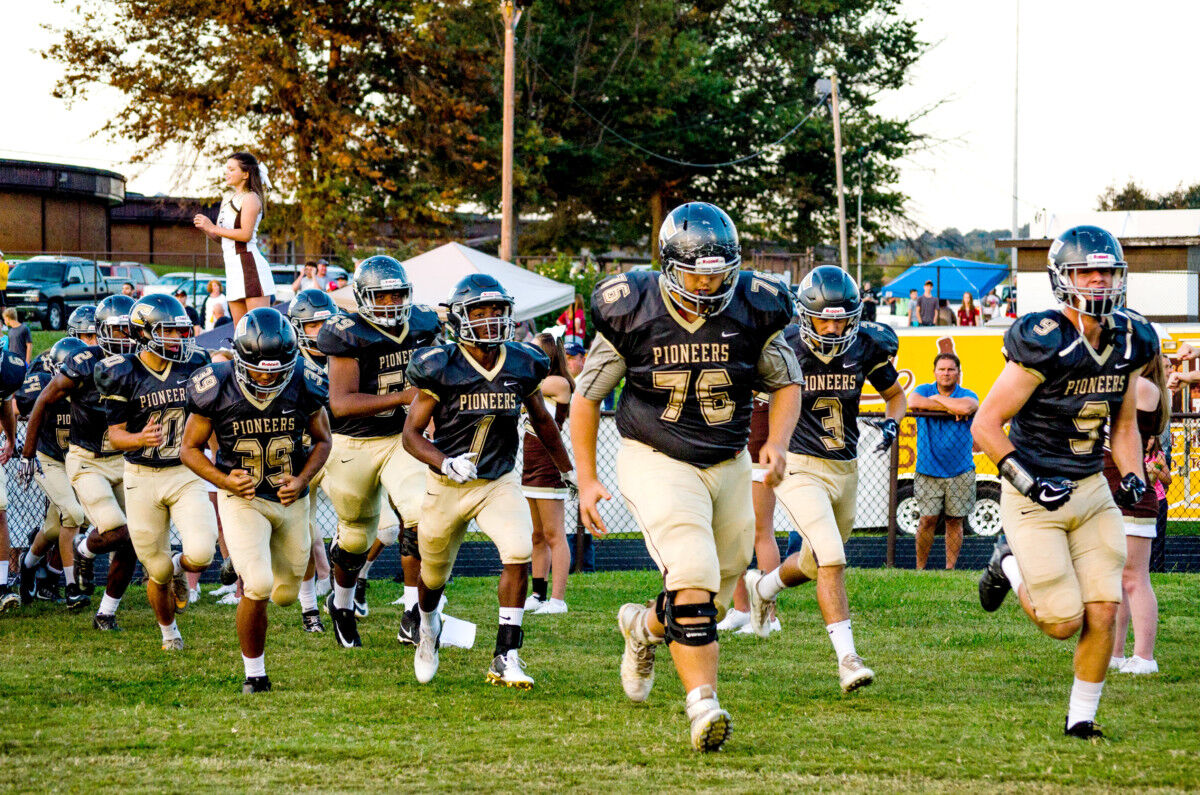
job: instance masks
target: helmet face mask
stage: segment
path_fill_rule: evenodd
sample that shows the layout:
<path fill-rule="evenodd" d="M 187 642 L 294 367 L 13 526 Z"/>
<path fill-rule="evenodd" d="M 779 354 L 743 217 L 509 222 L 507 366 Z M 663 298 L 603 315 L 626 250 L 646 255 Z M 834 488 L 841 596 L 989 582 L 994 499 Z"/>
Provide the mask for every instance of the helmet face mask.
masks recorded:
<path fill-rule="evenodd" d="M 1047 266 L 1055 299 L 1065 306 L 1090 317 L 1103 318 L 1124 306 L 1127 283 L 1128 266 L 1124 259 L 1120 243 L 1108 231 L 1092 226 L 1080 226 L 1069 229 L 1053 242 L 1050 248 Z M 1095 280 L 1089 274 L 1108 271 L 1112 278 Z"/>
<path fill-rule="evenodd" d="M 299 345 L 306 350 L 317 351 L 316 337 L 308 333 L 305 328 L 309 324 L 321 323 L 339 313 L 337 307 L 328 294 L 320 290 L 310 288 L 297 294 L 288 308 L 288 319 L 296 334 Z"/>
<path fill-rule="evenodd" d="M 359 315 L 377 325 L 389 327 L 399 327 L 408 322 L 411 312 L 412 287 L 402 265 L 390 256 L 375 256 L 363 261 L 354 274 L 354 291 Z M 391 300 L 383 300 L 385 295 L 391 295 Z"/>
<path fill-rule="evenodd" d="M 802 341 L 815 354 L 827 360 L 845 354 L 857 336 L 862 309 L 862 304 L 857 287 L 850 276 L 836 266 L 822 266 L 810 272 L 799 285 L 795 307 L 800 319 L 799 326 Z M 821 334 L 816 325 L 816 320 L 846 320 L 842 333 Z"/>
<path fill-rule="evenodd" d="M 135 353 L 137 345 L 130 322 L 130 312 L 134 303 L 133 299 L 127 296 L 119 295 L 106 298 L 97 306 L 95 313 L 97 340 L 106 356 Z"/>
<path fill-rule="evenodd" d="M 129 311 L 129 323 L 139 350 L 149 351 L 165 361 L 179 363 L 187 362 L 196 351 L 193 325 L 179 301 L 173 297 L 160 294 L 154 294 L 138 300 Z"/>
<path fill-rule="evenodd" d="M 484 274 L 473 274 L 460 280 L 443 306 L 447 308 L 447 321 L 457 341 L 483 348 L 497 346 L 513 339 L 515 334 L 514 299 L 495 278 Z M 482 310 L 489 305 L 499 308 L 499 312 Z"/>
<path fill-rule="evenodd" d="M 293 378 L 298 348 L 297 337 L 290 321 L 273 309 L 263 307 L 248 312 L 240 321 L 235 331 L 233 342 L 235 356 L 233 361 L 235 377 L 247 394 L 260 401 L 269 401 L 285 389 Z"/>
<path fill-rule="evenodd" d="M 736 229 L 728 215 L 713 205 L 701 202 L 692 202 L 677 207 L 665 218 L 659 233 L 659 245 L 664 285 L 672 301 L 681 309 L 702 316 L 717 315 L 728 306 L 733 297 L 741 264 L 741 250 Z M 717 277 L 716 289 L 700 291 L 693 276 Z"/>
<path fill-rule="evenodd" d="M 72 312 L 68 320 L 68 336 L 78 338 L 84 335 L 97 335 L 96 308 L 91 306 L 80 306 Z"/>

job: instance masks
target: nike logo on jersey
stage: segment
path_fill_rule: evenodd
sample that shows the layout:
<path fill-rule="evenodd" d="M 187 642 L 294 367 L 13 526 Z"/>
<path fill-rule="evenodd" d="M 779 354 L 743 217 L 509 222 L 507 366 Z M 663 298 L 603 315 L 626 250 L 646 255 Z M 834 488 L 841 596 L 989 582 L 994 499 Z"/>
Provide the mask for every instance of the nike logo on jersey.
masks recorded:
<path fill-rule="evenodd" d="M 511 380 L 504 382 L 504 386 L 508 388 L 513 388 L 519 386 L 519 382 Z"/>
<path fill-rule="evenodd" d="M 722 338 L 728 338 L 732 337 L 737 336 L 739 332 L 722 332 L 721 335 Z"/>

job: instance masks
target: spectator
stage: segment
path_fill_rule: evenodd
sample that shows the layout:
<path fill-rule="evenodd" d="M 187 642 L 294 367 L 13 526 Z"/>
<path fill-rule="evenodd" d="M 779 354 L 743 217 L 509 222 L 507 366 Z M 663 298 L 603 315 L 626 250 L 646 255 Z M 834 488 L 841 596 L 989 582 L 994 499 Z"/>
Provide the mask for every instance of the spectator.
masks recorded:
<path fill-rule="evenodd" d="M 123 282 L 121 295 L 137 299 L 136 290 L 135 286 L 130 282 Z"/>
<path fill-rule="evenodd" d="M 1017 318 L 1017 309 L 1015 296 L 1010 296 L 1005 303 L 1005 316 L 1009 318 Z"/>
<path fill-rule="evenodd" d="M 576 294 L 573 306 L 563 311 L 557 319 L 557 324 L 565 327 L 564 344 L 576 343 L 581 347 L 585 345 L 586 327 L 586 316 L 584 302 L 584 297 L 580 294 Z"/>
<path fill-rule="evenodd" d="M 975 305 L 972 294 L 968 292 L 963 294 L 963 301 L 961 306 L 958 311 L 958 325 L 963 326 L 980 326 L 981 310 Z"/>
<path fill-rule="evenodd" d="M 304 265 L 301 274 L 293 282 L 291 286 L 294 294 L 302 291 L 308 289 L 318 288 L 323 290 L 327 288 L 317 279 L 317 268 L 316 264 L 309 262 Z"/>
<path fill-rule="evenodd" d="M 201 324 L 199 315 L 196 311 L 189 303 L 189 298 L 185 289 L 181 287 L 175 291 L 175 296 L 183 306 L 187 314 L 193 325 L 193 334 L 197 335 L 201 333 Z"/>
<path fill-rule="evenodd" d="M 231 319 L 225 309 L 226 304 L 219 304 L 213 306 L 212 320 L 212 324 L 211 328 L 216 328 L 231 323 Z"/>
<path fill-rule="evenodd" d="M 950 307 L 948 301 L 943 299 L 939 303 L 936 318 L 936 325 L 943 326 L 952 326 L 956 325 L 956 319 L 954 311 Z"/>
<path fill-rule="evenodd" d="M 924 285 L 924 294 L 916 299 L 918 320 L 921 326 L 931 326 L 937 324 L 937 316 L 939 305 L 939 301 L 937 297 L 933 295 L 933 281 L 926 281 Z"/>
<path fill-rule="evenodd" d="M 914 480 L 914 494 L 920 514 L 916 543 L 916 568 L 922 571 L 926 566 L 939 516 L 945 514 L 946 569 L 954 569 L 962 545 L 964 517 L 972 510 L 975 497 L 975 476 L 970 417 L 980 407 L 977 395 L 960 386 L 961 364 L 954 353 L 941 352 L 934 359 L 935 382 L 919 385 L 909 397 L 909 409 L 946 413 L 947 419 L 918 417 L 917 458 Z"/>
<path fill-rule="evenodd" d="M 875 321 L 877 316 L 878 298 L 871 286 L 871 281 L 864 281 L 860 292 L 862 303 L 862 307 L 861 320 Z"/>
<path fill-rule="evenodd" d="M 899 315 L 899 304 L 898 300 L 891 291 L 884 293 L 884 303 L 889 307 L 890 313 L 894 316 Z"/>
<path fill-rule="evenodd" d="M 26 362 L 31 361 L 32 347 L 32 336 L 27 326 L 19 321 L 15 308 L 4 308 L 2 315 L 4 323 L 8 328 L 6 345 L 8 352 L 19 356 Z"/>
<path fill-rule="evenodd" d="M 918 313 L 918 292 L 915 288 L 910 290 L 907 311 L 910 327 L 916 327 L 921 325 Z"/>
<path fill-rule="evenodd" d="M 577 377 L 582 371 L 585 358 L 585 349 L 581 343 L 573 342 L 567 342 L 564 346 L 564 351 L 567 358 L 567 364 L 568 370 L 573 378 Z"/>
<path fill-rule="evenodd" d="M 214 328 L 217 324 L 216 319 L 223 316 L 228 317 L 229 313 L 227 300 L 222 293 L 222 288 L 219 280 L 213 279 L 207 285 L 208 296 L 204 304 L 205 324 L 205 330 Z"/>
<path fill-rule="evenodd" d="M 336 289 L 336 284 L 328 277 L 328 263 L 326 259 L 320 258 L 316 265 L 316 272 L 315 277 L 319 288 L 327 292 Z"/>
<path fill-rule="evenodd" d="M 347 276 L 344 274 L 338 274 L 330 289 L 335 290 L 340 289 L 346 286 L 348 282 Z"/>
<path fill-rule="evenodd" d="M 985 323 L 996 317 L 1000 310 L 1000 300 L 995 291 L 991 291 L 983 300 L 982 316 Z"/>

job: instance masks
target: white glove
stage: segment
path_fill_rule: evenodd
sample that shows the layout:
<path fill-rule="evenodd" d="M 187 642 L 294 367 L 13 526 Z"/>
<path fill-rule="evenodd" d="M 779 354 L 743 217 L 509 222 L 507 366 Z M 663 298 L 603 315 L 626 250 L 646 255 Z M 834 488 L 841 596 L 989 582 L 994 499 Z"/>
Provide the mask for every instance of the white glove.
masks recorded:
<path fill-rule="evenodd" d="M 560 472 L 560 478 L 567 487 L 572 498 L 578 498 L 579 490 L 577 476 L 574 470 L 564 472 Z"/>
<path fill-rule="evenodd" d="M 461 484 L 476 478 L 477 472 L 475 463 L 471 460 L 475 457 L 476 453 L 469 453 L 458 456 L 444 458 L 441 467 L 442 473 L 457 483 Z"/>
<path fill-rule="evenodd" d="M 42 467 L 37 459 L 32 457 L 28 458 L 22 457 L 18 464 L 18 481 L 23 488 L 28 488 L 35 475 L 36 474 L 42 474 Z"/>

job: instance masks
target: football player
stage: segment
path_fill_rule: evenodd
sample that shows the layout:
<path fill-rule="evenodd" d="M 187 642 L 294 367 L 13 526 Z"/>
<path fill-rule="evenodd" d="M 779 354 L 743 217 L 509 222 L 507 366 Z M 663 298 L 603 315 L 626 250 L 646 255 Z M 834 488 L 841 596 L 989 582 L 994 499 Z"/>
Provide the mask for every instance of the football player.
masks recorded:
<path fill-rule="evenodd" d="M 126 296 L 109 296 L 94 310 L 98 345 L 86 348 L 63 362 L 58 373 L 42 391 L 30 413 L 22 453 L 27 462 L 34 458 L 41 426 L 50 407 L 65 398 L 70 399 L 71 413 L 69 443 L 65 463 L 70 483 L 93 529 L 78 541 L 74 550 L 75 581 L 83 593 L 90 594 L 94 589 L 92 570 L 96 554 L 110 553 L 110 561 L 105 590 L 92 625 L 100 631 L 119 631 L 115 613 L 132 577 L 137 562 L 125 519 L 123 490 L 124 460 L 111 444 L 102 400 L 94 379 L 95 366 L 104 358 L 131 352 L 135 344 L 130 335 L 129 313 L 134 301 Z"/>
<path fill-rule="evenodd" d="M 18 476 L 21 486 L 26 489 L 35 478 L 48 499 L 45 521 L 21 561 L 21 595 L 24 602 L 34 597 L 36 569 L 52 546 L 58 542 L 66 576 L 66 603 L 69 610 L 76 610 L 88 606 L 91 600 L 75 582 L 71 549 L 79 529 L 85 522 L 84 512 L 71 486 L 65 467 L 65 458 L 70 432 L 70 402 L 64 398 L 47 407 L 48 417 L 41 424 L 36 440 L 36 458 L 21 458 Z M 57 340 L 50 350 L 46 369 L 32 367 L 16 397 L 18 410 L 23 416 L 28 416 L 41 393 L 66 362 L 89 347 L 82 339 L 70 336 Z"/>
<path fill-rule="evenodd" d="M 2 467 L 14 455 L 16 435 L 16 409 L 12 398 L 22 385 L 25 375 L 25 360 L 13 353 L 0 354 L 0 425 L 5 435 L 5 441 L 0 450 L 0 612 L 16 608 L 21 603 L 18 595 L 11 592 L 9 584 L 9 571 L 11 550 L 7 517 L 7 480 Z"/>
<path fill-rule="evenodd" d="M 474 273 L 460 280 L 444 305 L 455 342 L 419 352 L 408 365 L 407 378 L 420 391 L 410 409 L 403 433 L 404 448 L 429 467 L 418 535 L 420 558 L 420 637 L 413 663 L 418 682 L 427 683 L 436 675 L 442 620 L 437 607 L 469 522 L 474 519 L 496 546 L 503 569 L 498 582 L 499 624 L 492 662 L 485 677 L 490 684 L 527 689 L 534 684 L 519 656 L 527 581 L 527 567 L 532 555 L 532 521 L 515 467 L 521 407 L 560 472 L 569 473 L 572 467 L 553 418 L 547 412 L 539 387 L 551 368 L 548 357 L 538 348 L 513 341 L 513 298 L 493 276 Z M 423 436 L 432 418 L 435 428 L 432 440 Z"/>
<path fill-rule="evenodd" d="M 202 480 L 182 464 L 179 457 L 185 420 L 187 381 L 193 373 L 209 364 L 209 353 L 195 348 L 192 323 L 177 298 L 160 293 L 142 297 L 129 310 L 129 323 L 138 352 L 108 357 L 95 366 L 94 380 L 104 400 L 111 446 L 125 455 L 124 491 L 130 539 L 148 577 L 147 594 L 160 628 L 164 651 L 177 651 L 184 646 L 174 615 L 187 607 L 189 594 L 185 571 L 203 572 L 214 556 L 217 534 L 215 514 Z M 178 528 L 183 551 L 171 556 L 170 522 Z"/>
<path fill-rule="evenodd" d="M 1136 420 L 1136 384 L 1142 368 L 1158 353 L 1158 337 L 1148 322 L 1132 312 L 1119 310 L 1125 295 L 1127 267 L 1118 239 L 1098 226 L 1077 226 L 1063 232 L 1049 247 L 1048 272 L 1059 308 L 1024 315 L 1007 330 L 1003 349 L 1007 363 L 978 410 L 972 428 L 975 441 L 997 466 L 1002 477 L 1001 512 L 1003 530 L 979 584 L 979 598 L 985 611 L 997 611 L 1009 590 L 1015 590 L 1023 609 L 1042 633 L 1062 641 L 1079 634 L 1074 660 L 1074 680 L 1063 730 L 1067 736 L 1095 740 L 1104 736 L 1095 719 L 1114 643 L 1114 623 L 1121 598 L 1126 543 L 1120 507 L 1134 507 L 1144 494 L 1142 447 Z M 1102 473 L 1104 435 L 1108 424 L 1112 458 L 1121 476 L 1114 494 Z"/>
<path fill-rule="evenodd" d="M 433 344 L 441 325 L 434 311 L 411 305 L 412 288 L 402 264 L 387 255 L 364 259 L 355 272 L 353 285 L 359 312 L 328 319 L 318 333 L 317 348 L 328 357 L 330 406 L 332 416 L 333 448 L 322 485 L 338 516 L 338 532 L 330 552 L 335 584 L 325 605 L 333 621 L 336 641 L 343 647 L 361 646 L 353 604 L 358 577 L 378 533 L 383 491 L 398 506 L 405 528 L 401 556 L 411 557 L 425 483 L 424 466 L 402 449 L 401 434 L 406 406 L 411 403 L 416 390 L 407 387 L 404 371 L 414 351 Z M 408 623 L 412 628 L 415 616 L 409 614 Z M 406 632 L 402 619 L 401 636 Z M 404 571 L 413 569 L 410 561 Z"/>
<path fill-rule="evenodd" d="M 76 308 L 68 318 L 68 336 L 79 338 L 88 345 L 95 345 L 97 332 L 96 315 L 96 307 L 88 305 Z"/>
<path fill-rule="evenodd" d="M 862 304 L 857 286 L 848 274 L 836 266 L 820 266 L 809 273 L 799 285 L 797 304 L 800 323 L 788 327 L 785 337 L 797 356 L 804 375 L 801 417 L 789 441 L 786 478 L 774 491 L 804 540 L 803 548 L 768 573 L 751 570 L 745 576 L 752 632 L 764 638 L 770 634 L 769 615 L 778 592 L 815 579 L 818 605 L 835 653 L 841 690 L 848 693 L 874 681 L 874 674 L 856 653 L 844 580 L 846 561 L 844 545 L 853 530 L 858 480 L 858 411 L 862 389 L 868 381 L 886 402 L 885 418 L 877 425 L 883 437 L 875 451 L 888 451 L 898 434 L 898 423 L 906 411 L 906 399 L 892 360 L 898 349 L 898 337 L 887 325 L 860 321 Z"/>
<path fill-rule="evenodd" d="M 271 690 L 264 659 L 268 598 L 280 606 L 295 602 L 310 556 L 310 533 L 307 526 L 310 481 L 323 466 L 331 448 L 323 374 L 299 359 L 296 334 L 285 318 L 274 308 L 252 308 L 238 323 L 233 340 L 235 359 L 198 370 L 188 382 L 188 417 L 180 456 L 190 469 L 219 488 L 218 505 L 233 562 L 245 585 L 237 610 L 237 630 L 245 671 L 243 694 Z M 208 441 L 215 434 L 218 446 L 215 465 L 203 454 Z"/>
<path fill-rule="evenodd" d="M 662 272 L 629 272 L 600 282 L 591 299 L 597 332 L 570 409 L 571 436 L 580 478 L 580 507 L 584 525 L 594 533 L 607 533 L 597 503 L 611 497 L 596 475 L 596 446 L 600 401 L 625 377 L 615 421 L 622 440 L 616 462 L 619 489 L 639 524 L 649 552 L 663 575 L 663 589 L 652 608 L 633 603 L 622 606 L 617 621 L 625 641 L 620 677 L 627 696 L 636 702 L 648 699 L 653 682 L 655 649 L 666 640 L 684 688 L 693 749 L 718 751 L 730 735 L 731 718 L 717 700 L 717 624 L 728 605 L 737 580 L 749 563 L 754 536 L 750 459 L 747 449 L 753 390 L 772 392 L 768 435 L 760 454 L 770 487 L 782 479 L 786 442 L 799 412 L 799 365 L 780 335 L 793 314 L 789 294 L 782 282 L 740 270 L 741 252 L 736 229 L 724 210 L 698 201 L 675 208 L 659 230 Z"/>

